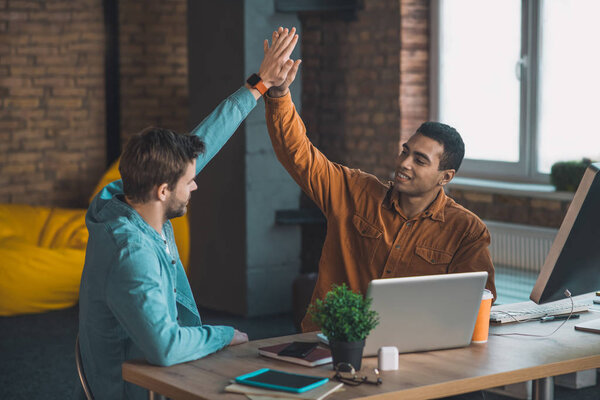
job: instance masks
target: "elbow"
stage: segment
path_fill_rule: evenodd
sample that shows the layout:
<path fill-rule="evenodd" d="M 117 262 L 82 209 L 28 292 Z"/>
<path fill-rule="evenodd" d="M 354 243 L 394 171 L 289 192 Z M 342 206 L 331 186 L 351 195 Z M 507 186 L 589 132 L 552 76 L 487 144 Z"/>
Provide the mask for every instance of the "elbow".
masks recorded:
<path fill-rule="evenodd" d="M 167 354 L 165 353 L 160 353 L 156 352 L 158 353 L 149 354 L 146 356 L 147 360 L 150 364 L 157 365 L 155 366 L 168 367 L 177 364 L 176 360 L 175 360 Z"/>
<path fill-rule="evenodd" d="M 157 341 L 150 346 L 146 347 L 144 353 L 146 360 L 150 363 L 154 365 L 161 366 L 171 366 L 181 361 L 174 357 L 174 353 L 172 347 L 164 343 Z"/>

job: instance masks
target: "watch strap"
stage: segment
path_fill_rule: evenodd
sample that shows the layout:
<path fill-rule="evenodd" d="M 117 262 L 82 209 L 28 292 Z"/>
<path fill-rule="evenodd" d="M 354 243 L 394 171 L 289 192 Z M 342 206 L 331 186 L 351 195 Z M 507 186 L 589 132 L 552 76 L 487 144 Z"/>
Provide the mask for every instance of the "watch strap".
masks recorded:
<path fill-rule="evenodd" d="M 255 74 L 252 74 L 247 80 L 246 82 L 253 88 L 259 91 L 260 94 L 263 95 L 267 92 L 268 89 L 264 84 L 262 80 L 259 75 Z"/>
<path fill-rule="evenodd" d="M 255 89 L 259 91 L 261 95 L 264 95 L 267 91 L 268 89 L 264 84 L 262 80 L 261 80 L 253 86 Z"/>

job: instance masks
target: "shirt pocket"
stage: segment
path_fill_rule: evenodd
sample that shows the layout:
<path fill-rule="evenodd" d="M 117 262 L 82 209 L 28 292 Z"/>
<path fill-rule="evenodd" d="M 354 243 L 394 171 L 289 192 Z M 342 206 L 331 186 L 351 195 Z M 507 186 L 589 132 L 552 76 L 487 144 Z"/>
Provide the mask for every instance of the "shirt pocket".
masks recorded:
<path fill-rule="evenodd" d="M 448 272 L 448 266 L 454 256 L 451 253 L 441 250 L 421 246 L 417 246 L 411 261 L 410 268 L 413 275 L 424 275 L 443 274 Z"/>
<path fill-rule="evenodd" d="M 353 215 L 353 223 L 356 229 L 361 236 L 368 238 L 375 239 L 379 239 L 382 235 L 382 230 L 369 223 L 362 218 L 357 215 Z"/>
<path fill-rule="evenodd" d="M 357 239 L 352 243 L 350 243 L 350 248 L 354 252 L 357 265 L 365 264 L 369 265 L 372 263 L 374 255 L 381 240 L 383 233 L 381 229 L 370 223 L 358 215 L 354 215 L 352 219 L 356 235 L 352 235 Z"/>

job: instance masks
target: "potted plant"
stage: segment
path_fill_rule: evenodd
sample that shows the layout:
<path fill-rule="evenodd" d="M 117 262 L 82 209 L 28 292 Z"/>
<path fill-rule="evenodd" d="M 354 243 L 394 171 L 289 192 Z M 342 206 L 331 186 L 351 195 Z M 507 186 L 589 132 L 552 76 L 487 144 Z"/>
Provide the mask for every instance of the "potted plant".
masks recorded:
<path fill-rule="evenodd" d="M 323 300 L 318 299 L 308 307 L 308 312 L 314 322 L 328 339 L 332 354 L 334 368 L 340 362 L 350 363 L 358 371 L 361 367 L 362 356 L 366 338 L 371 330 L 375 328 L 379 322 L 377 312 L 370 309 L 372 299 L 363 297 L 361 294 L 352 292 L 344 283 L 340 286 L 334 284 Z"/>
<path fill-rule="evenodd" d="M 551 182 L 555 187 L 557 191 L 566 191 L 575 192 L 587 168 L 592 162 L 590 159 L 585 158 L 580 161 L 573 161 L 557 162 L 553 164 L 551 168 L 550 179 Z"/>

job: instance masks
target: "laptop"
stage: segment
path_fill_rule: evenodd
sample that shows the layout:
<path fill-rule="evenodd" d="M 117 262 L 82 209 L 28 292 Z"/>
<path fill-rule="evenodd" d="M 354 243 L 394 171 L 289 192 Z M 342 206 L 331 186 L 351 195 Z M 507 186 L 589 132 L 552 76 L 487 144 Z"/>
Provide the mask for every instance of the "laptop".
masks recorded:
<path fill-rule="evenodd" d="M 372 308 L 379 313 L 379 324 L 367 337 L 363 356 L 377 356 L 378 349 L 383 346 L 396 346 L 401 353 L 463 347 L 470 344 L 484 288 L 488 275 L 486 271 L 462 273 L 383 279 L 377 279 L 370 282 L 366 295 L 372 298 Z"/>

